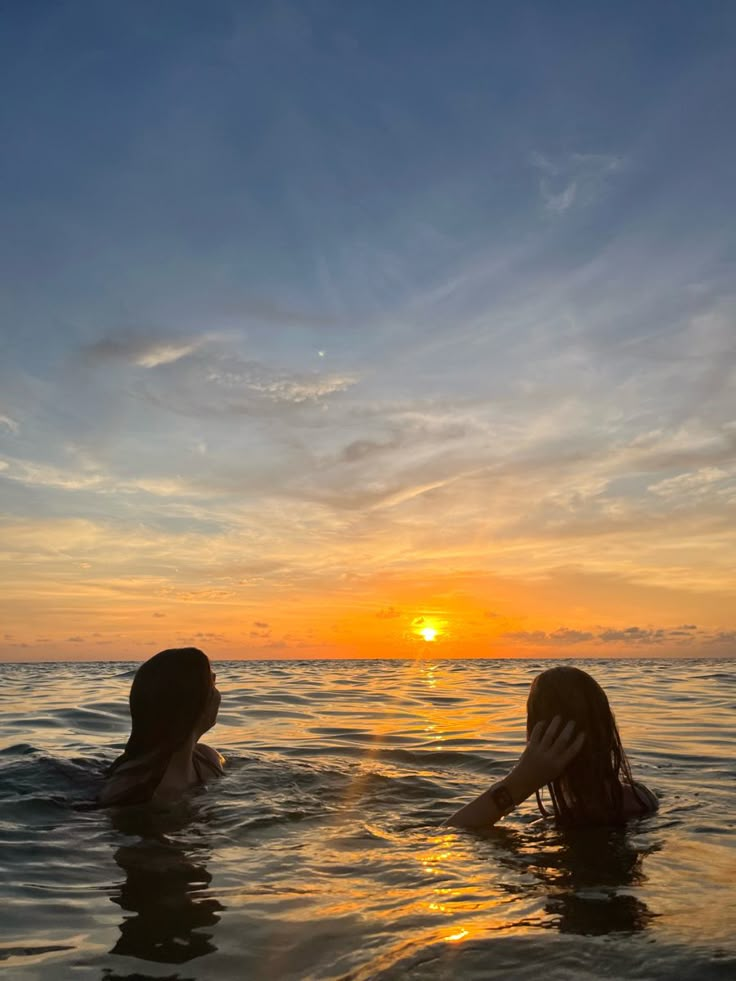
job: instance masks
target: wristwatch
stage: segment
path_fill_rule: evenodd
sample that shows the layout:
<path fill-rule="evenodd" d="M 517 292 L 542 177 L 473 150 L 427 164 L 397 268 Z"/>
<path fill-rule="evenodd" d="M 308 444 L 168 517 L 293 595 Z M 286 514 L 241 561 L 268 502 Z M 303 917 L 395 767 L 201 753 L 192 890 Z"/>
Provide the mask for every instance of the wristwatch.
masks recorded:
<path fill-rule="evenodd" d="M 506 785 L 501 784 L 491 789 L 491 796 L 494 802 L 503 815 L 514 809 L 516 805 Z"/>

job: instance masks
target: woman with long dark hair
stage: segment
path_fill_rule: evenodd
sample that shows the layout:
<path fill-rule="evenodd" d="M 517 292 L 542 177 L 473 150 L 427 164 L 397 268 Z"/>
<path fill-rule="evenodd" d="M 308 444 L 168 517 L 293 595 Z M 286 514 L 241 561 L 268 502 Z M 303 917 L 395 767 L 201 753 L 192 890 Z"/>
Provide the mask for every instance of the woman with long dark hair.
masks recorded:
<path fill-rule="evenodd" d="M 221 695 L 215 685 L 216 677 L 205 654 L 196 648 L 163 650 L 140 666 L 134 678 L 129 699 L 132 728 L 125 750 L 110 767 L 98 801 L 104 806 L 174 800 L 187 790 L 204 783 L 210 777 L 222 773 L 223 759 L 217 751 L 199 742 L 199 737 L 215 725 Z"/>
<path fill-rule="evenodd" d="M 527 746 L 517 764 L 507 776 L 454 814 L 446 823 L 460 827 L 479 828 L 493 824 L 533 794 L 543 815 L 554 817 L 558 824 L 566 826 L 585 826 L 623 823 L 631 818 L 644 816 L 657 810 L 658 799 L 647 787 L 634 781 L 606 694 L 590 675 L 574 666 L 560 666 L 545 671 L 534 679 L 527 699 Z M 551 813 L 543 804 L 541 792 L 546 786 L 551 803 Z"/>

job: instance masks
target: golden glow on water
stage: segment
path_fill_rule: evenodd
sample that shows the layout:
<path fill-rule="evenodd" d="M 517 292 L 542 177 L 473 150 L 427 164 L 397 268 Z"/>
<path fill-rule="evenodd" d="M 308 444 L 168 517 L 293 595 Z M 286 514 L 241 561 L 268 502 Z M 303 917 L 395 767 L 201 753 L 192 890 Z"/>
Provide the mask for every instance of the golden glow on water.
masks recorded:
<path fill-rule="evenodd" d="M 217 664 L 218 682 L 223 694 L 220 722 L 206 739 L 231 757 L 226 782 L 196 800 L 189 818 L 162 833 L 162 892 L 190 917 L 176 943 L 196 949 L 196 932 L 209 933 L 228 959 L 244 956 L 240 923 L 248 922 L 260 960 L 248 976 L 317 976 L 314 937 L 321 937 L 319 957 L 341 964 L 334 973 L 366 980 L 386 970 L 401 977 L 401 957 L 448 957 L 447 976 L 482 978 L 495 937 L 516 937 L 552 960 L 565 954 L 555 939 L 603 935 L 620 958 L 636 935 L 655 950 L 658 939 L 729 945 L 735 869 L 727 824 L 734 805 L 728 748 L 734 743 L 727 675 L 719 667 L 607 663 L 600 676 L 611 699 L 636 775 L 663 794 L 663 812 L 654 820 L 621 834 L 567 838 L 536 818 L 532 801 L 484 835 L 471 835 L 441 826 L 451 807 L 478 792 L 517 757 L 524 743 L 524 705 L 529 683 L 540 667 L 536 663 L 428 661 L 420 656 L 406 661 L 305 664 Z M 108 758 L 128 733 L 126 700 L 132 673 L 127 667 L 63 665 L 48 668 L 8 665 L 7 704 L 0 712 L 8 747 L 32 745 L 57 758 Z M 144 947 L 172 924 L 146 890 L 148 868 L 140 868 L 127 831 L 113 860 L 107 816 L 93 814 L 55 826 L 63 844 L 85 861 L 85 849 L 73 835 L 88 835 L 94 863 L 85 873 L 104 906 L 97 914 L 115 936 L 123 923 L 126 942 Z M 52 914 L 61 923 L 66 912 L 42 908 L 39 929 L 28 923 L 22 888 L 16 911 L 19 940 L 52 941 L 39 936 Z M 13 766 L 30 766 L 31 788 L 47 772 L 20 752 Z M 108 949 L 93 933 L 79 945 L 91 956 Z M 42 880 L 34 839 L 31 872 L 18 882 Z M 485 955 L 480 974 L 464 971 L 467 957 Z M 38 672 L 15 683 L 11 672 Z M 49 789 L 63 800 L 63 786 Z"/>

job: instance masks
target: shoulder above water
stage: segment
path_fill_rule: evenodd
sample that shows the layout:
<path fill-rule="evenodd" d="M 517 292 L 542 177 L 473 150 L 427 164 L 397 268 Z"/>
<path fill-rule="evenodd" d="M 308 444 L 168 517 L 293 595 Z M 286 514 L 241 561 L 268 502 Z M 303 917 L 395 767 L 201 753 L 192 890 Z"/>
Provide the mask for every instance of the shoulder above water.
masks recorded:
<path fill-rule="evenodd" d="M 195 755 L 203 762 L 213 769 L 216 773 L 222 773 L 224 769 L 225 759 L 217 750 L 203 743 L 197 743 L 195 750 Z"/>
<path fill-rule="evenodd" d="M 624 794 L 624 810 L 626 818 L 645 816 L 656 812 L 659 807 L 659 802 L 655 794 L 642 783 L 635 781 L 632 785 L 625 784 L 623 788 Z"/>

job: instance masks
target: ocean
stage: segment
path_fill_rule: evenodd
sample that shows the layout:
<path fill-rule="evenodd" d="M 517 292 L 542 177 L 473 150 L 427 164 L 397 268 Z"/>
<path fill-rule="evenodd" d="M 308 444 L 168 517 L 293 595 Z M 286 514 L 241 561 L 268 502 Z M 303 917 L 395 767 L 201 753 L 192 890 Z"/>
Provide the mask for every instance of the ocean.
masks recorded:
<path fill-rule="evenodd" d="M 524 660 L 419 660 L 214 662 L 223 701 L 218 724 L 205 739 L 227 756 L 226 777 L 168 810 L 133 808 L 112 812 L 87 808 L 105 768 L 121 749 L 128 732 L 127 695 L 136 665 L 124 663 L 0 664 L 0 966 L 11 979 L 95 979 L 101 981 L 259 979 L 516 979 L 623 978 L 730 979 L 736 976 L 736 673 L 731 660 L 577 660 L 608 692 L 635 775 L 660 796 L 660 813 L 621 828 L 562 833 L 540 818 L 531 800 L 483 836 L 442 827 L 450 813 L 507 771 L 523 749 L 525 700 L 531 678 L 553 662 Z"/>

